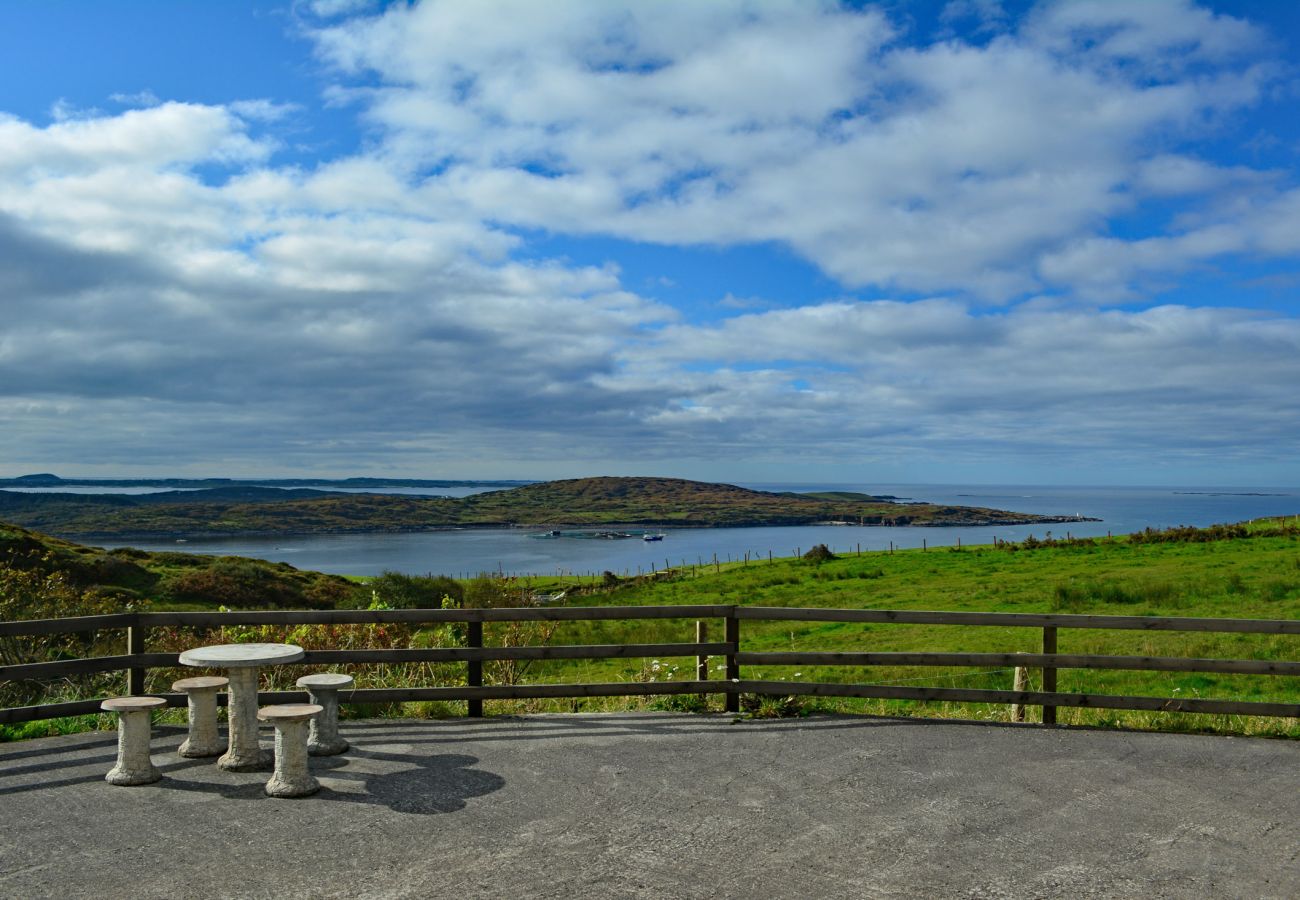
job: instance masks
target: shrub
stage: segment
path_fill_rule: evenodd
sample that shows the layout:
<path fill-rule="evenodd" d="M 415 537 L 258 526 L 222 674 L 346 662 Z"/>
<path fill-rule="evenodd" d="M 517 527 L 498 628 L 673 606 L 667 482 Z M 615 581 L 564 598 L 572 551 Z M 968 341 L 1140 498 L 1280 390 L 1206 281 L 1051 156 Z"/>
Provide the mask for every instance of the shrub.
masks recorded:
<path fill-rule="evenodd" d="M 43 570 L 53 565 L 52 558 L 37 555 L 30 558 L 0 560 L 0 620 L 58 618 L 115 613 L 140 607 L 138 602 L 108 595 L 100 591 L 79 589 L 63 572 Z M 13 665 L 89 655 L 99 639 L 99 631 L 7 637 L 0 636 L 0 665 Z M 0 681 L 0 707 L 20 706 L 48 702 L 47 682 L 24 680 Z M 117 673 L 100 673 L 58 679 L 57 684 L 62 688 L 76 687 L 82 696 L 103 692 Z"/>
<path fill-rule="evenodd" d="M 837 559 L 836 555 L 824 543 L 813 546 L 810 550 L 803 554 L 803 559 L 820 564 L 820 563 Z"/>
<path fill-rule="evenodd" d="M 140 550 L 132 547 L 120 547 L 108 551 L 109 555 L 116 557 L 127 559 L 149 559 L 150 555 L 147 551 Z"/>
<path fill-rule="evenodd" d="M 463 604 L 465 593 L 460 583 L 446 576 L 413 576 L 391 571 L 387 571 L 368 582 L 367 586 L 375 597 L 392 608 L 411 609 L 441 609 L 443 597 L 450 597 L 458 607 Z"/>
<path fill-rule="evenodd" d="M 311 604 L 321 606 L 320 601 L 304 596 L 303 587 L 306 578 L 295 580 L 284 577 L 271 566 L 257 561 L 234 557 L 222 557 L 211 561 L 207 567 L 181 571 L 165 577 L 159 584 L 159 592 L 170 601 L 219 605 L 235 608 L 290 608 Z"/>

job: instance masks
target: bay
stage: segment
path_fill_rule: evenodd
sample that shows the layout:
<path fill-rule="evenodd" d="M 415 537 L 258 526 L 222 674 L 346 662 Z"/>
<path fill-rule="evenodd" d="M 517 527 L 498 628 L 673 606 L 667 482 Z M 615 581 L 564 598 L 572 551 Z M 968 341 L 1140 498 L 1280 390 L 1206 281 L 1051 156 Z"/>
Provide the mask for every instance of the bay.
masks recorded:
<path fill-rule="evenodd" d="M 992 543 L 994 539 L 1018 541 L 1028 536 L 1099 536 L 1182 525 L 1201 526 L 1277 515 L 1300 515 L 1300 488 L 1248 487 L 1094 487 L 981 485 L 764 483 L 742 485 L 763 490 L 846 490 L 954 505 L 981 506 L 1048 515 L 1080 515 L 1104 520 L 1044 526 L 928 528 L 820 526 L 692 529 L 666 529 L 664 540 L 555 538 L 536 528 L 468 529 L 402 534 L 326 535 L 221 538 L 175 542 L 116 542 L 104 546 L 134 546 L 140 549 L 254 557 L 330 573 L 371 576 L 387 571 L 462 576 L 494 571 L 510 575 L 634 574 L 668 566 L 710 564 L 715 556 L 720 562 L 796 555 L 822 542 L 838 553 L 888 551 L 890 544 L 899 549 Z"/>

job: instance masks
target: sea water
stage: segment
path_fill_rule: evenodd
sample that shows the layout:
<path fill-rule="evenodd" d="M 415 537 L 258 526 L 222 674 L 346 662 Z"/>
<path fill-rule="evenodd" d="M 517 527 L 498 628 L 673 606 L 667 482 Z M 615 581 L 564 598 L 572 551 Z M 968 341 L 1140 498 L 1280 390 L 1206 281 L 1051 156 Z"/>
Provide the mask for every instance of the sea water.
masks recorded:
<path fill-rule="evenodd" d="M 1098 518 L 1103 521 L 1045 525 L 962 527 L 803 526 L 736 528 L 666 528 L 664 541 L 551 537 L 541 528 L 463 529 L 397 534 L 319 535 L 193 539 L 186 541 L 121 541 L 105 543 L 105 547 L 134 546 L 144 550 L 244 556 L 287 562 L 302 569 L 366 576 L 392 571 L 414 574 L 472 575 L 482 572 L 547 575 L 596 573 L 634 574 L 664 567 L 796 555 L 822 542 L 838 553 L 875 552 L 910 548 L 989 544 L 996 539 L 1018 541 L 1028 536 L 1100 536 L 1182 525 L 1202 526 L 1269 516 L 1300 515 L 1300 488 L 1051 487 L 1002 485 L 822 484 L 743 484 L 766 491 L 852 491 L 945 504 L 989 507 L 1027 513 Z"/>

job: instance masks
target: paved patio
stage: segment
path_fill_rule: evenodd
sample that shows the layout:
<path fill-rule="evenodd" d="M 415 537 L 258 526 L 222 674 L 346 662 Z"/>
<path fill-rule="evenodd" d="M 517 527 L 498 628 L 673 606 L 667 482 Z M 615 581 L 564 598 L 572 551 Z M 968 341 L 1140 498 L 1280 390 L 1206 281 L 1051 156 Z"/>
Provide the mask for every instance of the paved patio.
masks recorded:
<path fill-rule="evenodd" d="M 1300 897 L 1300 742 L 846 717 L 732 723 L 731 717 L 646 714 L 343 723 L 354 749 L 341 757 L 312 761 L 325 788 L 311 799 L 277 801 L 262 794 L 265 774 L 232 774 L 174 754 L 184 734 L 176 727 L 155 728 L 154 759 L 167 776 L 156 785 L 120 789 L 102 781 L 115 756 L 115 734 L 99 733 L 0 745 L 0 897 L 786 897 Z"/>

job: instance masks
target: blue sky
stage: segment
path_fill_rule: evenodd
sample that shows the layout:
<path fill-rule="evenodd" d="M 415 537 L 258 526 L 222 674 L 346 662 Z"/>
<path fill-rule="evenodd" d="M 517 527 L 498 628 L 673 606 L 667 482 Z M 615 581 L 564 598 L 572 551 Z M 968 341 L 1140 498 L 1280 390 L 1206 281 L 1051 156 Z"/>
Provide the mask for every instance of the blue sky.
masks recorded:
<path fill-rule="evenodd" d="M 1300 15 L 1294 5 L 1262 2 L 867 3 L 367 2 L 51 2 L 0 7 L 0 474 L 384 475 L 464 478 L 652 474 L 727 480 L 1236 484 L 1300 484 L 1300 77 Z"/>

